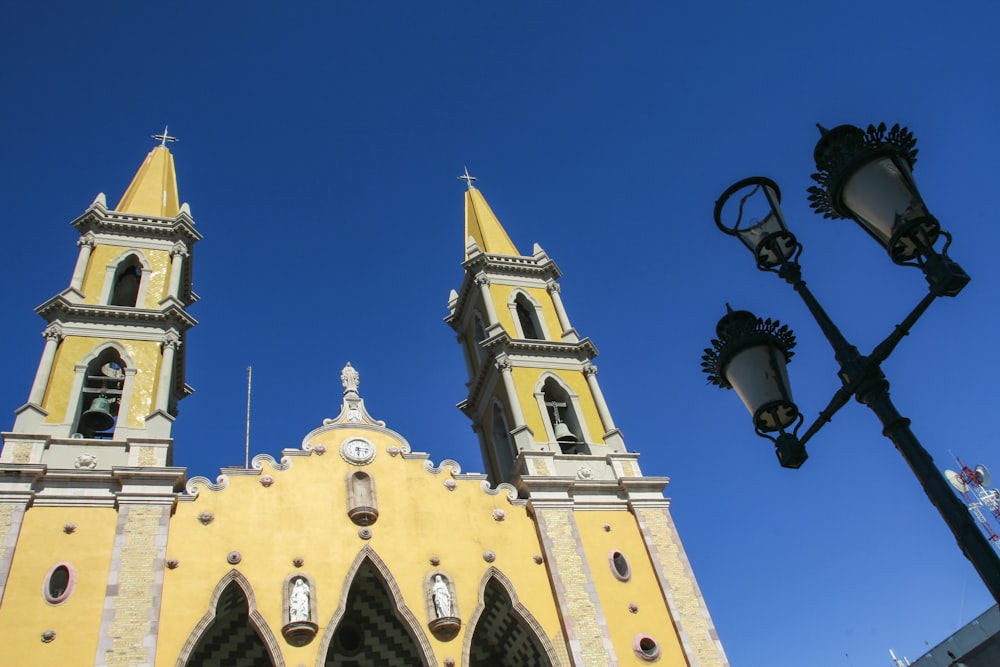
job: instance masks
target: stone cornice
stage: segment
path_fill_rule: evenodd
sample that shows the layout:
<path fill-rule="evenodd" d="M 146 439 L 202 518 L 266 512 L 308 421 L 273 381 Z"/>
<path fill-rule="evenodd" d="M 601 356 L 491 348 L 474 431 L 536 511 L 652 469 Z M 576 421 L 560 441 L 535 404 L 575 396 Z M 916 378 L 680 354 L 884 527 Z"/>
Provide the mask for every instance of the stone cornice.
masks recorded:
<path fill-rule="evenodd" d="M 134 323 L 165 324 L 183 331 L 196 325 L 197 321 L 188 314 L 184 308 L 172 301 L 160 310 L 145 309 L 105 305 L 72 303 L 62 293 L 51 298 L 36 308 L 36 312 L 49 323 L 60 320 L 105 324 L 116 324 L 126 320 Z"/>
<path fill-rule="evenodd" d="M 568 342 L 531 339 L 512 339 L 504 333 L 486 340 L 482 343 L 485 348 L 493 352 L 495 348 L 506 353 L 513 361 L 520 356 L 544 357 L 570 359 L 584 361 L 597 357 L 599 353 L 596 347 L 588 337 L 576 342 Z"/>
<path fill-rule="evenodd" d="M 80 216 L 70 223 L 82 234 L 89 232 L 108 232 L 127 236 L 146 237 L 153 236 L 185 241 L 190 245 L 202 238 L 201 234 L 194 228 L 194 222 L 188 211 L 182 210 L 175 218 L 166 218 L 146 216 L 110 211 L 96 201 Z"/>
<path fill-rule="evenodd" d="M 504 276 L 536 279 L 542 287 L 547 282 L 557 280 L 562 274 L 555 262 L 542 252 L 533 256 L 516 256 L 498 255 L 478 252 L 464 262 L 465 276 L 452 312 L 444 320 L 456 330 L 460 329 L 466 306 L 476 286 L 474 278 L 478 273 L 484 273 L 491 278 Z"/>
<path fill-rule="evenodd" d="M 28 464 L 0 463 L 0 502 L 30 502 L 34 495 L 37 482 L 43 477 L 46 471 L 46 466 L 42 464 Z"/>
<path fill-rule="evenodd" d="M 581 373 L 584 364 L 598 355 L 598 350 L 588 337 L 574 343 L 539 340 L 511 339 L 505 331 L 484 340 L 481 344 L 487 353 L 487 357 L 468 385 L 469 392 L 467 397 L 459 407 L 471 417 L 477 408 L 484 389 L 490 378 L 496 376 L 495 359 L 500 355 L 505 355 L 512 367 L 562 368 L 570 371 L 578 366 Z"/>
<path fill-rule="evenodd" d="M 546 255 L 526 256 L 515 256 L 479 253 L 466 260 L 463 265 L 467 273 L 473 274 L 484 272 L 490 275 L 528 275 L 553 279 L 558 279 L 562 274 L 555 262 Z"/>

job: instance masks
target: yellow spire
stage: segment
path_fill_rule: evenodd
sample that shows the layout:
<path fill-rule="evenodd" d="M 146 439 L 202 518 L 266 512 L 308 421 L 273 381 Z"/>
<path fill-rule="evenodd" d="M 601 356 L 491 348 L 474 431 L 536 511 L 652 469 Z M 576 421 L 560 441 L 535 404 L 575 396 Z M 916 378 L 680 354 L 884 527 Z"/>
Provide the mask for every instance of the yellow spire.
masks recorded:
<path fill-rule="evenodd" d="M 115 210 L 119 212 L 172 218 L 179 214 L 179 199 L 173 157 L 165 145 L 162 144 L 153 148 L 139 169 Z"/>
<path fill-rule="evenodd" d="M 465 240 L 467 244 L 470 237 L 474 240 L 480 250 L 487 253 L 518 256 L 520 254 L 479 190 L 473 187 L 470 183 L 465 195 Z"/>

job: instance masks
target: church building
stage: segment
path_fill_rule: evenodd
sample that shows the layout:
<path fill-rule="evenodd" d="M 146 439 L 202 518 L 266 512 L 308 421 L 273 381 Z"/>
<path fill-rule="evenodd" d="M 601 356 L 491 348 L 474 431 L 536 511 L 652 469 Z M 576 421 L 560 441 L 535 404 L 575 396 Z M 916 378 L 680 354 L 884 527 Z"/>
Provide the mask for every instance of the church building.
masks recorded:
<path fill-rule="evenodd" d="M 302 428 L 301 446 L 222 470 L 215 482 L 174 465 L 172 431 L 179 401 L 193 391 L 185 382 L 186 333 L 197 323 L 187 312 L 192 303 L 193 248 L 201 238 L 187 205 L 179 199 L 174 161 L 163 134 L 113 209 L 102 194 L 71 224 L 79 233 L 79 254 L 68 287 L 36 308 L 45 323 L 38 370 L 0 450 L 0 626 L 5 664 L 21 667 L 165 667 L 514 666 L 591 667 L 656 664 L 672 667 L 728 667 L 728 662 L 671 517 L 665 477 L 643 475 L 635 442 L 627 445 L 598 382 L 595 345 L 575 329 L 560 297 L 560 269 L 539 245 L 522 255 L 466 173 L 464 279 L 449 297 L 446 321 L 458 335 L 469 372 L 468 395 L 460 405 L 478 437 L 486 474 L 466 474 L 452 459 L 434 463 L 364 404 L 363 368 L 343 367 L 340 415 Z"/>

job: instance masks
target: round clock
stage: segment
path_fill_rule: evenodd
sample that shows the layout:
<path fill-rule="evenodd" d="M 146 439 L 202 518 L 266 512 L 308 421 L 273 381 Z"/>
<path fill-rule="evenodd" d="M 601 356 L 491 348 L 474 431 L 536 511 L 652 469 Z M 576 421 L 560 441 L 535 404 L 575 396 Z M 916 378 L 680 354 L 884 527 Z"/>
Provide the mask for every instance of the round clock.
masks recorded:
<path fill-rule="evenodd" d="M 362 465 L 370 463 L 374 459 L 376 452 L 374 445 L 368 441 L 360 438 L 352 438 L 343 442 L 340 448 L 341 455 L 347 462 L 357 465 Z"/>

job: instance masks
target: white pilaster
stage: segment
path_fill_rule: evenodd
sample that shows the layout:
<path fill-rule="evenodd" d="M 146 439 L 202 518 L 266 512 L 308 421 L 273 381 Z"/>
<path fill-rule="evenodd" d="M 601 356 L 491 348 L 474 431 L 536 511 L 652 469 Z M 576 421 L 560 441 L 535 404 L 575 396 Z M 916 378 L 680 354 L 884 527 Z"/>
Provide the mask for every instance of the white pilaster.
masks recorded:
<path fill-rule="evenodd" d="M 62 328 L 55 324 L 51 324 L 44 330 L 45 344 L 40 362 L 30 392 L 28 402 L 37 406 L 41 406 L 58 346 L 63 337 Z"/>
<path fill-rule="evenodd" d="M 77 244 L 80 249 L 77 260 L 71 280 L 70 288 L 82 294 L 82 285 L 92 252 L 96 244 L 96 240 L 93 234 L 87 233 L 78 240 Z"/>
<path fill-rule="evenodd" d="M 547 290 L 551 296 L 562 331 L 561 337 L 563 341 L 570 342 L 579 342 L 579 338 L 576 330 L 572 328 L 568 316 L 561 299 L 561 289 L 559 284 L 554 281 L 549 281 L 546 285 Z"/>

